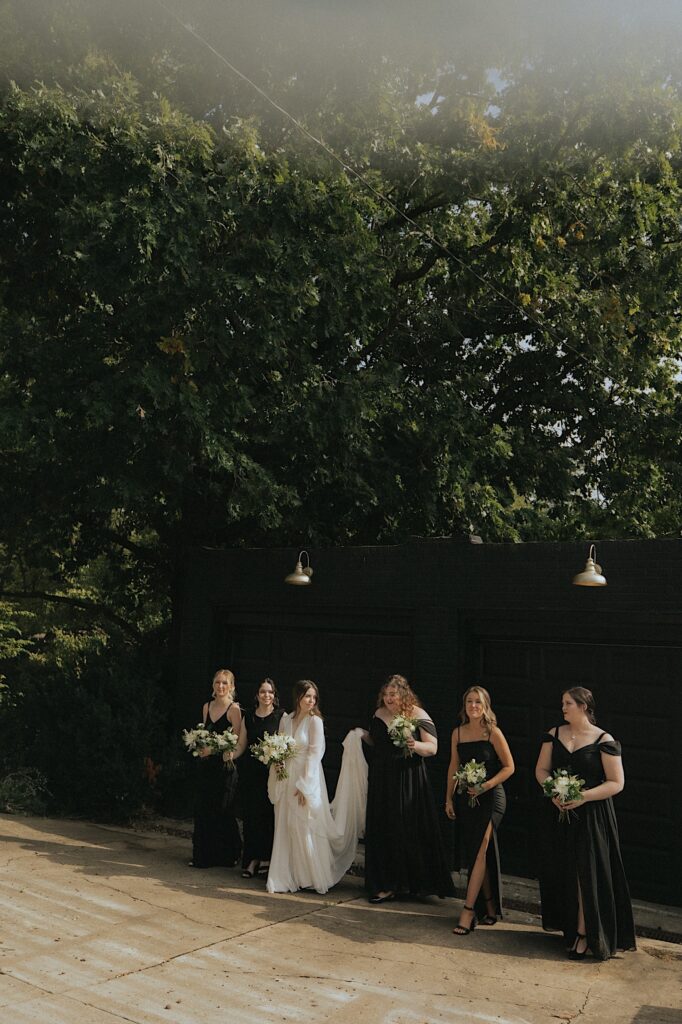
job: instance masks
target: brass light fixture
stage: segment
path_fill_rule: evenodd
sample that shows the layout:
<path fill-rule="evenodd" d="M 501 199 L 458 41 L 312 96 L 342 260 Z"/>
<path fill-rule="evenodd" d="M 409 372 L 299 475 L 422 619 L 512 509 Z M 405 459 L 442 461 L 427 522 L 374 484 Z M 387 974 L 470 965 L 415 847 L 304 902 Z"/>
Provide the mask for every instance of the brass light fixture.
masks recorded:
<path fill-rule="evenodd" d="M 294 571 L 285 577 L 284 582 L 291 585 L 300 586 L 308 586 L 311 582 L 311 578 L 313 574 L 313 570 L 310 565 L 310 559 L 307 551 L 303 550 L 299 554 L 297 562 Z M 302 557 L 305 555 L 308 564 L 304 567 L 302 563 Z"/>
<path fill-rule="evenodd" d="M 588 587 L 600 587 L 608 585 L 605 577 L 602 573 L 602 568 L 596 561 L 596 546 L 592 544 L 589 550 L 589 555 L 584 570 L 573 577 L 573 585 Z"/>

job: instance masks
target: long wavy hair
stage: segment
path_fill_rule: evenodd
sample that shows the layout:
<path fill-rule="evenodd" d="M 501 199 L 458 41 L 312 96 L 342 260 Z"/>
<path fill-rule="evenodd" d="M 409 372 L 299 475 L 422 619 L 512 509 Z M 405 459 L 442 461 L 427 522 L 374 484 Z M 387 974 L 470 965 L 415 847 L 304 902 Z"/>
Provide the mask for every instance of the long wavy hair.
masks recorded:
<path fill-rule="evenodd" d="M 472 693 L 476 693 L 481 701 L 483 707 L 482 718 L 485 728 L 489 735 L 497 724 L 497 719 L 491 705 L 491 699 L 487 690 L 480 686 L 475 685 L 470 687 L 464 692 L 459 716 L 461 724 L 468 724 L 470 720 L 466 710 L 466 699 Z"/>
<path fill-rule="evenodd" d="M 322 718 L 322 716 L 319 705 L 319 690 L 316 684 L 312 680 L 303 679 L 294 683 L 292 691 L 292 698 L 294 709 L 294 716 L 298 715 L 300 708 L 300 702 L 309 689 L 313 689 L 316 699 L 316 704 L 310 712 L 310 715 Z"/>
<path fill-rule="evenodd" d="M 275 709 L 279 707 L 279 695 L 274 681 L 270 677 L 264 677 L 259 684 L 254 695 L 254 706 L 257 708 L 259 704 L 259 699 L 258 695 L 260 690 L 264 684 L 268 684 L 271 688 L 273 693 L 273 708 Z"/>
<path fill-rule="evenodd" d="M 596 704 L 592 692 L 586 688 L 581 686 L 577 686 L 566 690 L 562 691 L 562 695 L 567 694 L 579 705 L 583 707 L 588 718 L 592 725 L 596 725 Z"/>
<path fill-rule="evenodd" d="M 228 683 L 228 695 L 230 699 L 234 701 L 235 697 L 235 678 L 234 673 L 229 669 L 223 668 L 216 671 L 212 681 L 212 687 L 219 678 L 223 678 Z M 213 690 L 213 697 L 215 697 L 215 693 Z"/>
<path fill-rule="evenodd" d="M 405 716 L 409 716 L 414 707 L 420 704 L 419 699 L 412 689 L 409 683 L 405 677 L 396 674 L 389 676 L 379 692 L 377 702 L 377 708 L 380 708 L 384 703 L 384 697 L 388 688 L 395 688 L 398 692 L 400 700 L 400 713 Z"/>

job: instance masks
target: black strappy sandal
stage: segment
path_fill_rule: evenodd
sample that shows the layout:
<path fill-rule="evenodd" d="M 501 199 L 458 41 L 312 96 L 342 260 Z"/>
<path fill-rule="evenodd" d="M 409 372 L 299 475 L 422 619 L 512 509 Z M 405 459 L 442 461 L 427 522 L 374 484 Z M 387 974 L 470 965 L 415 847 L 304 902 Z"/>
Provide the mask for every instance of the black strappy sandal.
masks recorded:
<path fill-rule="evenodd" d="M 472 913 L 471 925 L 468 927 L 459 924 L 452 929 L 454 935 L 463 936 L 468 935 L 476 929 L 477 920 L 474 908 L 465 904 L 462 909 Z"/>
<path fill-rule="evenodd" d="M 497 915 L 493 913 L 486 913 L 477 923 L 483 926 L 492 926 L 496 924 L 498 919 Z M 493 897 L 484 897 L 486 908 L 489 911 L 491 905 L 495 908 L 495 902 Z"/>

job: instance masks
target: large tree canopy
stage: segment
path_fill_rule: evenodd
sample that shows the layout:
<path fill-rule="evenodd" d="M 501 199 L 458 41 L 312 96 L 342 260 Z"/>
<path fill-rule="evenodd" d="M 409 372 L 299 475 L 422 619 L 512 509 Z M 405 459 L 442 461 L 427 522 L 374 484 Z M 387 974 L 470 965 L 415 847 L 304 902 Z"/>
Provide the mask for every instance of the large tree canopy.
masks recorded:
<path fill-rule="evenodd" d="M 477 20 L 464 3 L 456 41 L 430 48 L 423 33 L 388 32 L 382 51 L 377 30 L 318 4 L 320 47 L 303 56 L 298 34 L 307 5 L 287 5 L 293 24 L 276 15 L 215 21 L 215 4 L 193 4 L 192 25 L 222 52 L 241 54 L 242 66 L 342 157 L 346 171 L 230 70 L 154 2 L 129 4 L 0 0 L 6 43 L 0 55 L 0 411 L 4 502 L 0 508 L 0 598 L 29 618 L 14 622 L 3 604 L 4 653 L 22 657 L 32 632 L 63 637 L 79 621 L 86 646 L 164 637 L 188 550 L 194 545 L 383 542 L 476 529 L 488 540 L 667 534 L 680 530 L 680 218 L 682 105 L 676 68 L 662 47 L 657 60 L 639 61 L 635 47 L 621 62 L 595 67 L 592 53 L 560 60 L 557 45 L 518 34 L 506 50 L 490 22 L 485 46 L 472 46 Z M 634 27 L 614 22 L 622 40 Z"/>
<path fill-rule="evenodd" d="M 582 529 L 648 534 L 673 530 L 677 520 L 676 403 L 679 344 L 679 102 L 673 93 L 652 99 L 642 124 L 615 107 L 606 125 L 599 106 L 577 96 L 566 114 L 529 112 L 524 101 L 497 123 L 453 120 L 447 130 L 417 107 L 399 157 L 368 171 L 375 186 L 427 230 L 422 234 L 353 178 L 288 151 L 264 152 L 255 130 L 238 121 L 220 137 L 159 101 L 142 102 L 131 83 L 116 76 L 94 93 L 71 97 L 57 89 L 6 93 L 2 108 L 2 289 L 4 470 L 15 495 L 4 533 L 11 555 L 59 573 L 118 547 L 147 566 L 185 544 L 393 540 L 414 532 L 443 533 L 475 526 L 491 539 L 570 535 Z"/>

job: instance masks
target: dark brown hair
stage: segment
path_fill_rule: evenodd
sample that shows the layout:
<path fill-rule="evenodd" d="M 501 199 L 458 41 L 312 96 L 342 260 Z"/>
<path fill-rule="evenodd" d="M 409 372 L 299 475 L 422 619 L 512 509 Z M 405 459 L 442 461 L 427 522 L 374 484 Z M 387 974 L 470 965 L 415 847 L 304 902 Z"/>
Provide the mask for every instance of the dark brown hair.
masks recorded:
<path fill-rule="evenodd" d="M 310 680 L 304 679 L 296 682 L 293 687 L 292 692 L 292 698 L 294 709 L 293 713 L 295 717 L 299 711 L 300 702 L 309 689 L 313 689 L 317 702 L 309 714 L 322 718 L 321 712 L 319 706 L 319 690 L 316 684 Z"/>
<path fill-rule="evenodd" d="M 268 684 L 272 688 L 273 694 L 273 707 L 275 708 L 279 707 L 279 695 L 274 681 L 268 677 L 264 677 L 258 685 L 258 686 L 254 696 L 255 706 L 257 709 L 259 701 L 258 693 L 260 689 L 264 684 Z"/>
<path fill-rule="evenodd" d="M 562 694 L 568 694 L 578 705 L 583 706 L 586 714 L 591 724 L 596 725 L 596 704 L 592 692 L 587 688 L 580 686 L 576 686 L 563 691 Z"/>

